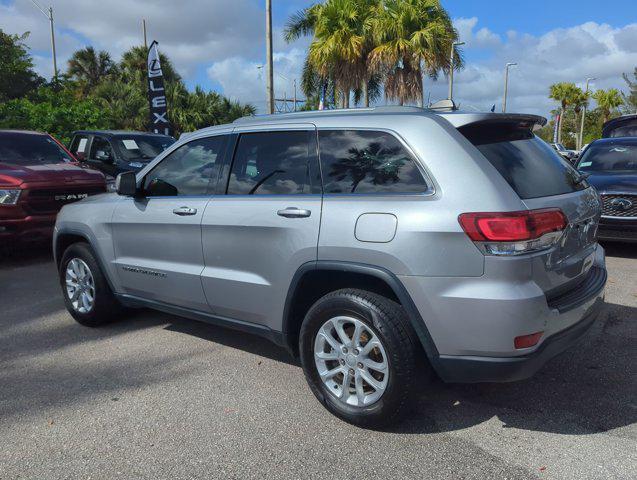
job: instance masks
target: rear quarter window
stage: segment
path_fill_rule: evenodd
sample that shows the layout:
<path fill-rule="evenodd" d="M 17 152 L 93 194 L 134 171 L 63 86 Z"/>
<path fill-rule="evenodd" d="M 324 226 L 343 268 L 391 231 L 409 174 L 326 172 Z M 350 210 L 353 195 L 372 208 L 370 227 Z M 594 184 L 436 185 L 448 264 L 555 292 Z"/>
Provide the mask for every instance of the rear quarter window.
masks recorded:
<path fill-rule="evenodd" d="M 401 193 L 414 194 L 427 192 L 428 187 L 412 156 L 394 136 L 386 132 L 359 130 L 319 130 L 319 147 L 324 189 L 326 194 L 382 194 Z"/>
<path fill-rule="evenodd" d="M 554 149 L 526 128 L 519 128 L 514 125 L 491 124 L 489 125 L 473 125 L 459 128 L 460 132 L 481 152 L 515 191 L 521 199 L 527 199 L 565 194 L 588 188 L 586 182 L 577 183 L 578 173 Z"/>

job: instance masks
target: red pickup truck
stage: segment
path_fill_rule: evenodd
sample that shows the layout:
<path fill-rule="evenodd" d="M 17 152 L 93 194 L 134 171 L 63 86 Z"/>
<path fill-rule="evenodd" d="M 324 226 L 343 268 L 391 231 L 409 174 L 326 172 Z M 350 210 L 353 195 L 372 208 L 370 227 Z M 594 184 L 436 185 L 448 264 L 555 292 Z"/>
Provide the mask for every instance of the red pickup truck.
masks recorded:
<path fill-rule="evenodd" d="M 0 130 L 0 247 L 10 243 L 45 239 L 51 236 L 57 213 L 64 204 L 79 200 L 88 196 L 106 191 L 105 176 L 100 172 L 85 168 L 79 165 L 74 157 L 56 140 L 48 134 L 26 131 Z"/>

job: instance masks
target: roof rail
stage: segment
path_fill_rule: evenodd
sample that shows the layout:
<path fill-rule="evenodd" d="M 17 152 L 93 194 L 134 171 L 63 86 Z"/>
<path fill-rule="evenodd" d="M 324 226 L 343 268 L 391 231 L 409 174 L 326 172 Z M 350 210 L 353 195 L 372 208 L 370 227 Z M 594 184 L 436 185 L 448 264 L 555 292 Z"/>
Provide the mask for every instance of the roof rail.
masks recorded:
<path fill-rule="evenodd" d="M 345 109 L 337 109 L 315 110 L 302 111 L 285 113 L 256 115 L 243 117 L 237 119 L 232 123 L 241 123 L 253 121 L 256 119 L 272 119 L 291 118 L 307 116 L 326 115 L 347 115 L 368 113 L 372 112 L 383 113 L 391 113 L 424 112 L 426 109 L 414 106 L 377 106 L 373 107 L 361 107 Z"/>

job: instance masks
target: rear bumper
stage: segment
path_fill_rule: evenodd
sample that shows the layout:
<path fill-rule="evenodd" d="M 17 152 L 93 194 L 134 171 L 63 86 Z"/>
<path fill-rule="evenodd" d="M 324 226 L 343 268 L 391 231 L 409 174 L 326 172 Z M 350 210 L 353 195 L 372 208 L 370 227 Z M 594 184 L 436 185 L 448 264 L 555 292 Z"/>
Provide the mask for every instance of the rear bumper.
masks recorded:
<path fill-rule="evenodd" d="M 617 219 L 606 217 L 601 217 L 598 229 L 598 237 L 600 240 L 626 242 L 637 242 L 637 220 L 623 219 Z"/>
<path fill-rule="evenodd" d="M 587 314 L 581 321 L 570 327 L 547 338 L 533 353 L 518 357 L 487 357 L 465 356 L 446 356 L 442 355 L 438 358 L 436 369 L 441 378 L 447 382 L 469 383 L 490 382 L 508 382 L 522 380 L 532 376 L 550 359 L 566 350 L 574 344 L 591 328 L 598 316 L 600 309 L 603 304 L 603 294 L 600 293 Z"/>
<path fill-rule="evenodd" d="M 515 259 L 491 259 L 483 277 L 473 278 L 446 278 L 400 277 L 415 304 L 435 346 L 435 352 L 428 352 L 432 365 L 442 379 L 448 382 L 502 382 L 520 380 L 531 376 L 547 361 L 573 344 L 594 322 L 604 298 L 604 288 L 607 278 L 603 248 L 598 245 L 588 259 L 592 264 L 582 281 L 550 296 L 532 279 L 532 264 Z M 536 332 L 544 332 L 538 344 L 532 347 L 521 349 L 514 348 L 514 338 Z"/>

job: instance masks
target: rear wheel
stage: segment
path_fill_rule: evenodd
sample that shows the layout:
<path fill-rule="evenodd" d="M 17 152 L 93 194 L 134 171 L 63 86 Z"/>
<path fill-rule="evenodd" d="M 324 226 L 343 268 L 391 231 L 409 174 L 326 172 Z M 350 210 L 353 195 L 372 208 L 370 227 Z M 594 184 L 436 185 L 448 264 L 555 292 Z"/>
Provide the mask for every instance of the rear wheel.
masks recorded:
<path fill-rule="evenodd" d="M 333 292 L 319 299 L 308 312 L 301 329 L 300 340 L 301 358 L 306 378 L 313 392 L 329 411 L 348 422 L 362 426 L 377 427 L 396 421 L 408 411 L 415 391 L 416 377 L 416 363 L 420 347 L 407 317 L 401 306 L 382 296 L 362 290 L 346 289 Z"/>
<path fill-rule="evenodd" d="M 62 257 L 59 270 L 59 277 L 64 297 L 66 308 L 78 323 L 86 326 L 95 327 L 116 319 L 118 315 L 122 313 L 122 307 L 115 298 L 109 286 L 89 245 L 84 243 L 76 243 L 67 248 Z"/>

